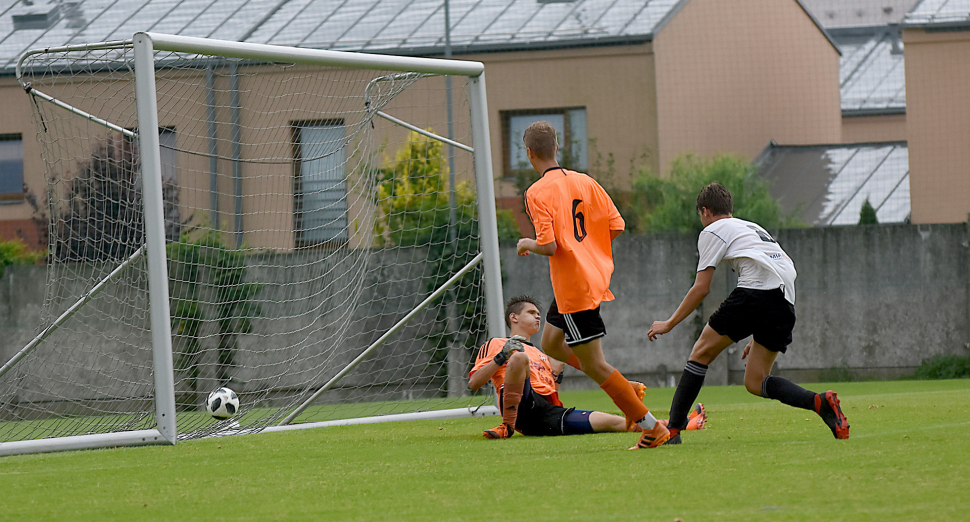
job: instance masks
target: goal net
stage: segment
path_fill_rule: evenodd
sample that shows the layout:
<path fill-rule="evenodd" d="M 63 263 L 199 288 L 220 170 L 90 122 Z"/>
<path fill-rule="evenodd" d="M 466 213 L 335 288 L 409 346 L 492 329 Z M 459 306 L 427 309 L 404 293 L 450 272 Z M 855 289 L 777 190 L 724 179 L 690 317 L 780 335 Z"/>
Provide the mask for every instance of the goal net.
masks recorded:
<path fill-rule="evenodd" d="M 0 369 L 0 453 L 125 444 L 174 443 L 177 439 L 260 431 L 285 426 L 495 413 L 493 393 L 470 395 L 466 385 L 471 350 L 489 336 L 504 334 L 483 71 L 479 63 L 338 53 L 139 33 L 133 40 L 28 52 L 17 71 L 31 98 L 48 181 L 42 214 L 48 219 L 49 257 L 44 316 L 36 338 Z M 235 417 L 221 422 L 204 413 L 207 393 L 225 385 L 239 394 L 241 407 Z"/>

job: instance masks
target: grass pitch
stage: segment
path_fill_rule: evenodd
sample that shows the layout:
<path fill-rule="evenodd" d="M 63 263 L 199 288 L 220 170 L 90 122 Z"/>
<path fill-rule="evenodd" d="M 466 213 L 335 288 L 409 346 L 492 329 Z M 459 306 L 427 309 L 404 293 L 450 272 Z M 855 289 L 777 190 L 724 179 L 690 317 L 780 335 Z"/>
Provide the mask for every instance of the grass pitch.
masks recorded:
<path fill-rule="evenodd" d="M 497 425 L 497 418 L 360 425 L 199 440 L 168 447 L 126 448 L 0 458 L 0 520 L 89 520 L 129 522 L 147 520 L 419 520 L 423 521 L 566 520 L 721 521 L 970 520 L 970 380 L 824 384 L 808 386 L 813 390 L 836 389 L 852 428 L 850 440 L 837 442 L 814 414 L 750 396 L 740 387 L 706 387 L 700 394 L 710 416 L 709 430 L 685 433 L 683 445 L 652 450 L 625 451 L 636 439 L 634 433 L 531 439 L 518 435 L 509 440 L 482 440 L 481 430 Z M 564 393 L 564 403 L 584 408 L 617 411 L 601 391 Z M 645 402 L 657 413 L 668 408 L 673 389 L 650 389 Z"/>

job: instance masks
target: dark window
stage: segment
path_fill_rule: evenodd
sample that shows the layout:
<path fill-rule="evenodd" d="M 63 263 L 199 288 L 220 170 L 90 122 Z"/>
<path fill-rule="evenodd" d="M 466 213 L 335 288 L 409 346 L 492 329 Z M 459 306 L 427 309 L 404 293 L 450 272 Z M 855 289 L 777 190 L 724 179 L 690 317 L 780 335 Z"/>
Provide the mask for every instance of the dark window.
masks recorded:
<path fill-rule="evenodd" d="M 570 108 L 502 111 L 504 151 L 504 172 L 506 177 L 514 177 L 524 171 L 532 171 L 523 142 L 524 131 L 534 122 L 544 120 L 550 122 L 557 131 L 560 149 L 557 159 L 563 167 L 580 171 L 587 170 L 587 151 L 586 108 Z"/>
<path fill-rule="evenodd" d="M 294 194 L 294 226 L 297 246 L 312 246 L 343 242 L 347 240 L 347 205 L 345 159 L 345 128 L 343 120 L 322 120 L 293 123 L 295 158 Z"/>
<path fill-rule="evenodd" d="M 21 134 L 0 134 L 0 203 L 24 202 L 23 153 L 23 143 Z"/>

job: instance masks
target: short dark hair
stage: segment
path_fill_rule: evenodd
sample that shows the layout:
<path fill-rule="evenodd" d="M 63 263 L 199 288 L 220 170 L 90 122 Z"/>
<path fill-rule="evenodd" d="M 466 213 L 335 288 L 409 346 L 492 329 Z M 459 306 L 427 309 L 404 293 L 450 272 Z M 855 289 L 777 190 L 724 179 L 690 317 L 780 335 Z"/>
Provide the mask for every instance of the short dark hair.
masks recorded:
<path fill-rule="evenodd" d="M 702 188 L 696 199 L 696 208 L 699 213 L 703 208 L 707 208 L 714 215 L 728 215 L 733 213 L 733 199 L 729 190 L 717 182 L 713 182 Z"/>
<path fill-rule="evenodd" d="M 532 304 L 541 309 L 540 301 L 528 295 L 519 295 L 510 299 L 507 304 L 505 310 L 505 320 L 507 328 L 511 328 L 511 321 L 509 316 L 512 314 L 520 314 L 526 303 Z"/>
<path fill-rule="evenodd" d="M 531 124 L 525 131 L 523 136 L 523 140 L 527 148 L 531 150 L 539 159 L 550 160 L 555 158 L 557 143 L 557 136 L 555 128 L 548 121 L 538 121 Z"/>

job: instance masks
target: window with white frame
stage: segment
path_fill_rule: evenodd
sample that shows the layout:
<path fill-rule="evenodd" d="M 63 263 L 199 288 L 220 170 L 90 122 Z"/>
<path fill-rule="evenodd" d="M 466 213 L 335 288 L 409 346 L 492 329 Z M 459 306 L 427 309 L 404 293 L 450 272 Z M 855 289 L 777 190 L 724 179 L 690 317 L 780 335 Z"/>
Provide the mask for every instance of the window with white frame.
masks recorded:
<path fill-rule="evenodd" d="M 24 158 L 22 134 L 0 134 L 0 203 L 19 203 L 24 201 L 24 175 L 23 162 Z"/>
<path fill-rule="evenodd" d="M 507 177 L 512 177 L 523 171 L 528 171 L 532 169 L 527 156 L 523 138 L 524 131 L 535 121 L 547 121 L 556 129 L 560 147 L 557 159 L 562 167 L 585 172 L 588 165 L 588 143 L 586 116 L 586 109 L 582 107 L 567 108 L 526 110 L 502 111 L 502 118 L 505 149 L 504 171 Z"/>
<path fill-rule="evenodd" d="M 347 205 L 344 138 L 345 129 L 343 120 L 318 120 L 299 122 L 293 124 L 295 157 L 294 198 L 294 227 L 297 246 L 316 246 L 347 241 Z"/>

